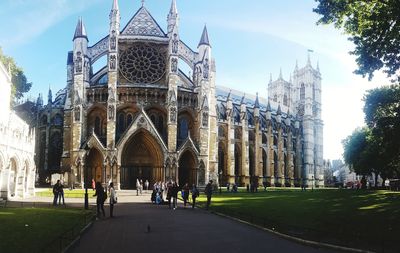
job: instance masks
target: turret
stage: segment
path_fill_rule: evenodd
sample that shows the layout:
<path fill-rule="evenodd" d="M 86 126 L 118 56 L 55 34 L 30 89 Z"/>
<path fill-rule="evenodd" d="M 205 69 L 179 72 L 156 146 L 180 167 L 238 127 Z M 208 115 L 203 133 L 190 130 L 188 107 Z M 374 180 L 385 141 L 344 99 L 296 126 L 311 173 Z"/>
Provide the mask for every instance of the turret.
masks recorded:
<path fill-rule="evenodd" d="M 257 118 L 260 116 L 259 109 L 260 108 L 259 101 L 258 93 L 256 93 L 256 99 L 254 105 L 254 117 Z"/>
<path fill-rule="evenodd" d="M 176 4 L 176 0 L 172 0 L 171 5 L 171 7 L 169 13 L 167 17 L 168 29 L 168 34 L 170 38 L 172 34 L 176 33 L 179 25 L 179 17 Z"/>
<path fill-rule="evenodd" d="M 270 102 L 268 98 L 268 101 L 266 111 L 266 118 L 267 120 L 271 120 L 271 110 L 272 112 Z"/>
<path fill-rule="evenodd" d="M 277 118 L 276 119 L 278 123 L 281 123 L 281 117 L 282 113 L 280 104 L 278 105 L 277 114 Z"/>
<path fill-rule="evenodd" d="M 53 100 L 52 99 L 52 91 L 50 87 L 49 86 L 48 97 L 48 105 L 51 105 Z"/>

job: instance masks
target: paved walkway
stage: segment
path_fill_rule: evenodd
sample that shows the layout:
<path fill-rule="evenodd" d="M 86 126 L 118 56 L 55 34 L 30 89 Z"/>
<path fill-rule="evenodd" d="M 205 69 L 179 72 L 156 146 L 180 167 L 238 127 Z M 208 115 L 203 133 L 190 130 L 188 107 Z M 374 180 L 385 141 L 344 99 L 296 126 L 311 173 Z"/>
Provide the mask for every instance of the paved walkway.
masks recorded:
<path fill-rule="evenodd" d="M 69 252 L 94 252 L 98 253 L 107 252 L 190 252 L 196 253 L 215 252 L 278 252 L 283 253 L 288 252 L 305 253 L 336 252 L 331 250 L 314 248 L 289 241 L 272 234 L 242 223 L 218 216 L 200 209 L 184 209 L 181 202 L 177 210 L 172 210 L 165 206 L 159 206 L 149 203 L 150 194 L 135 196 L 137 192 L 119 192 L 119 203 L 115 207 L 115 218 L 107 218 L 95 221 L 93 225 L 82 237 L 79 243 Z M 106 206 L 106 216 L 110 210 Z M 149 226 L 151 231 L 146 231 Z"/>

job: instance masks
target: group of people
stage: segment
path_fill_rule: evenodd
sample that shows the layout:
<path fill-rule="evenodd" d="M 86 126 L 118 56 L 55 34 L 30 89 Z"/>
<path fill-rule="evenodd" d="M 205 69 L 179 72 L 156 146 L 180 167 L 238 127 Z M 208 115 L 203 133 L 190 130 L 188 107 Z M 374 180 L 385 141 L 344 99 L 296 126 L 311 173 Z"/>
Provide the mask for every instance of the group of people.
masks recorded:
<path fill-rule="evenodd" d="M 151 198 L 152 203 L 159 204 L 167 204 L 169 208 L 175 210 L 177 207 L 177 201 L 179 192 L 181 192 L 181 196 L 183 200 L 184 204 L 185 209 L 189 201 L 189 197 L 191 196 L 192 205 L 192 209 L 195 208 L 196 202 L 197 197 L 199 197 L 200 193 L 196 185 L 194 184 L 190 187 L 188 183 L 185 183 L 181 188 L 177 182 L 170 181 L 166 183 L 164 182 L 155 182 L 152 193 Z M 206 207 L 207 211 L 211 202 L 211 198 L 213 190 L 212 189 L 212 179 L 205 187 L 205 193 L 207 197 Z M 165 196 L 166 202 L 164 199 Z"/>
<path fill-rule="evenodd" d="M 61 201 L 62 199 L 62 204 L 65 205 L 64 192 L 63 185 L 60 180 L 57 180 L 57 182 L 53 187 L 53 196 L 54 194 L 53 205 L 55 206 L 59 204 L 60 205 L 61 205 Z"/>
<path fill-rule="evenodd" d="M 117 197 L 116 192 L 114 188 L 114 186 L 112 182 L 110 182 L 107 190 L 106 191 L 100 182 L 96 182 L 95 185 L 95 194 L 92 196 L 96 197 L 97 215 L 98 218 L 100 218 L 102 213 L 103 218 L 105 215 L 104 204 L 108 197 L 107 194 L 108 191 L 109 197 L 110 218 L 114 217 L 113 213 L 114 209 L 114 204 L 118 203 L 117 202 Z"/>
<path fill-rule="evenodd" d="M 146 191 L 147 192 L 149 188 L 149 182 L 147 179 L 144 184 L 142 180 L 143 179 L 137 179 L 136 182 L 136 192 L 138 197 L 139 193 L 140 193 L 141 196 L 144 188 Z"/>

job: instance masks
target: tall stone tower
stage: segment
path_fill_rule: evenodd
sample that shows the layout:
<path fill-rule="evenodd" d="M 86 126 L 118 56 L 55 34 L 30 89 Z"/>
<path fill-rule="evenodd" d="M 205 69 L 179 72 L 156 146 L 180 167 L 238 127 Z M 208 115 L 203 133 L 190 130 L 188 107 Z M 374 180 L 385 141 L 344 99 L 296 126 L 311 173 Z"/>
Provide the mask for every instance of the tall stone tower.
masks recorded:
<path fill-rule="evenodd" d="M 323 131 L 323 123 L 321 119 L 321 75 L 318 68 L 313 70 L 311 63 L 309 55 L 305 68 L 298 69 L 297 63 L 293 75 L 293 84 L 296 90 L 296 100 L 295 104 L 302 122 L 303 128 L 303 168 L 302 175 L 303 183 L 316 186 L 323 185 L 323 174 L 322 170 L 323 162 Z"/>

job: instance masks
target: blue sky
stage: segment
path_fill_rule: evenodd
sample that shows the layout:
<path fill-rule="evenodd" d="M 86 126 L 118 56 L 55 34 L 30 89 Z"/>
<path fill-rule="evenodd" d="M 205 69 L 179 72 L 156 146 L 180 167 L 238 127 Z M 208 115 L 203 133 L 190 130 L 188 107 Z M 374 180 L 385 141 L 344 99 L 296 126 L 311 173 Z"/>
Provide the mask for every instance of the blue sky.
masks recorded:
<path fill-rule="evenodd" d="M 379 74 L 370 82 L 352 73 L 356 67 L 353 56 L 348 55 L 353 46 L 342 33 L 331 26 L 316 26 L 318 16 L 311 11 L 317 4 L 312 0 L 282 0 L 278 1 L 266 0 L 177 0 L 177 5 L 180 16 L 180 37 L 189 46 L 196 50 L 204 24 L 207 24 L 210 39 L 217 68 L 217 84 L 244 91 L 251 94 L 259 92 L 260 96 L 267 97 L 267 86 L 270 74 L 276 79 L 281 67 L 284 78 L 288 80 L 297 59 L 300 67 L 306 64 L 308 48 L 315 51 L 310 56 L 314 67 L 319 60 L 322 77 L 322 113 L 325 126 L 324 131 L 324 157 L 328 159 L 336 159 L 341 157 L 342 151 L 341 140 L 350 134 L 357 127 L 363 125 L 362 103 L 361 99 L 366 90 L 389 82 L 383 75 Z M 78 17 L 82 16 L 88 33 L 90 46 L 108 34 L 109 18 L 108 17 L 113 0 L 1 0 L 0 5 L 0 45 L 5 53 L 15 58 L 17 62 L 24 70 L 29 80 L 34 83 L 29 96 L 35 99 L 40 91 L 47 98 L 48 87 L 52 87 L 53 93 L 66 86 L 66 68 L 67 52 L 72 49 L 72 40 Z M 166 32 L 166 19 L 172 0 L 146 0 L 144 4 L 162 28 Z M 119 0 L 121 16 L 121 28 L 125 25 L 141 5 L 141 0 Z"/>

